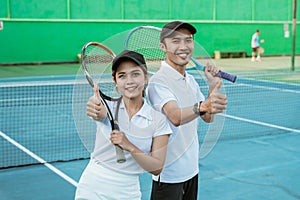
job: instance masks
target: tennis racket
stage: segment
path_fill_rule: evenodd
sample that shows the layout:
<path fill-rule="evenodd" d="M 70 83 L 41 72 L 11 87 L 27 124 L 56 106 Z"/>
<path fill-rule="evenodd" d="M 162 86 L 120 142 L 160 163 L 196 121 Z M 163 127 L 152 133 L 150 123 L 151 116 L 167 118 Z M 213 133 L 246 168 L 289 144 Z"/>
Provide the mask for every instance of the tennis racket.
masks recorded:
<path fill-rule="evenodd" d="M 118 101 L 121 97 L 117 92 L 113 92 L 114 84 L 111 77 L 111 73 L 105 73 L 105 71 L 112 62 L 115 56 L 115 54 L 109 48 L 102 44 L 95 42 L 89 42 L 83 46 L 81 54 L 82 69 L 88 82 L 90 86 L 94 89 L 96 83 L 99 87 L 100 100 L 107 110 L 107 115 L 109 119 L 111 126 L 112 130 L 119 130 L 118 121 L 114 119 L 111 111 L 106 101 Z M 115 145 L 117 162 L 122 163 L 126 161 L 125 156 L 123 150 L 119 145 Z M 110 77 L 106 78 L 104 76 L 105 74 Z"/>
<path fill-rule="evenodd" d="M 152 60 L 153 58 L 154 53 L 155 55 L 154 59 L 164 60 L 164 53 L 163 51 L 158 49 L 160 41 L 160 36 L 161 28 L 156 27 L 152 26 L 140 26 L 133 29 L 129 32 L 125 41 L 125 49 L 133 50 L 138 51 L 142 54 L 147 58 L 147 52 L 149 51 L 155 51 L 155 53 L 151 52 Z M 218 76 L 226 80 L 230 81 L 234 83 L 236 80 L 237 76 L 232 74 L 229 74 L 225 72 L 221 71 L 219 71 L 217 75 Z M 204 71 L 205 67 L 201 64 L 194 58 L 192 56 L 191 61 L 196 65 L 190 68 L 195 68 L 198 70 Z M 145 47 L 147 48 L 142 48 Z"/>
<path fill-rule="evenodd" d="M 138 52 L 144 55 L 147 65 L 149 74 L 153 74 L 157 72 L 161 65 L 161 61 L 165 61 L 165 52 L 162 51 L 159 46 L 160 44 L 160 35 L 161 29 L 156 27 L 150 26 L 139 26 L 129 31 L 125 40 L 124 48 L 130 50 Z M 198 136 L 203 140 L 199 153 L 199 159 L 203 158 L 211 152 L 218 140 L 222 131 L 225 120 L 225 111 L 221 114 L 215 115 L 214 121 L 208 124 L 201 126 L 201 135 Z M 206 82 L 206 80 L 203 76 L 203 71 L 204 67 L 201 65 L 193 58 L 187 65 L 186 71 L 187 69 L 195 78 L 202 90 L 208 92 L 208 88 Z M 197 53 L 205 58 L 209 58 L 207 53 L 199 44 L 195 42 L 194 47 Z M 236 76 L 232 75 L 224 76 L 230 79 L 230 81 L 235 81 Z M 225 88 L 222 86 L 218 92 L 225 94 Z"/>

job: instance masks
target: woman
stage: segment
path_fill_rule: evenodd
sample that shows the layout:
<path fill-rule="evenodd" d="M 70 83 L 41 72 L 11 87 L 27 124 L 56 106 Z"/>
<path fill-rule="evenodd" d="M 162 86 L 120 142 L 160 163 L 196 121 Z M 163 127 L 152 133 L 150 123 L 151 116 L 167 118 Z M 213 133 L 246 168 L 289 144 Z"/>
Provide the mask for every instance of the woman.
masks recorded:
<path fill-rule="evenodd" d="M 77 189 L 75 199 L 89 199 L 93 200 L 98 199 L 137 199 L 141 199 L 141 195 L 139 181 L 139 175 L 145 170 L 155 175 L 160 174 L 165 161 L 168 138 L 171 131 L 164 115 L 156 111 L 143 99 L 145 86 L 148 81 L 147 68 L 144 58 L 141 54 L 131 51 L 126 50 L 121 53 L 113 60 L 112 69 L 112 77 L 115 83 L 116 88 L 122 95 L 122 100 L 110 106 L 118 109 L 118 119 L 120 130 L 110 131 L 110 127 L 106 109 L 100 102 L 99 98 L 98 88 L 95 86 L 95 95 L 89 99 L 87 106 L 87 115 L 91 117 L 97 121 L 97 132 L 95 148 L 91 155 L 91 159 L 80 179 Z M 126 162 L 121 164 L 116 162 L 115 151 L 114 145 L 119 145 L 125 152 Z"/>

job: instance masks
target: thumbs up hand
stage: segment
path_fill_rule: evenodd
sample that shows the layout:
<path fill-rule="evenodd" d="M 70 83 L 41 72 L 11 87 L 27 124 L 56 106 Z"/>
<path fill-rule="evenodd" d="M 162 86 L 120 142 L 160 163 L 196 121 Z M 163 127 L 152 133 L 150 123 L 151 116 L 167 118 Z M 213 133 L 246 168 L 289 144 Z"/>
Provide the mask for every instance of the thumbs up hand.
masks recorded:
<path fill-rule="evenodd" d="M 200 112 L 205 112 L 211 114 L 215 114 L 223 112 L 226 108 L 227 102 L 227 96 L 223 94 L 219 93 L 219 89 L 220 89 L 222 85 L 222 81 L 220 80 L 215 86 L 210 93 L 208 97 L 205 101 L 203 101 L 200 108 Z"/>
<path fill-rule="evenodd" d="M 106 116 L 106 114 L 107 112 L 105 107 L 101 101 L 100 97 L 99 88 L 96 84 L 94 87 L 94 95 L 90 97 L 87 103 L 86 112 L 87 115 L 95 120 L 99 121 L 100 120 L 104 119 Z"/>

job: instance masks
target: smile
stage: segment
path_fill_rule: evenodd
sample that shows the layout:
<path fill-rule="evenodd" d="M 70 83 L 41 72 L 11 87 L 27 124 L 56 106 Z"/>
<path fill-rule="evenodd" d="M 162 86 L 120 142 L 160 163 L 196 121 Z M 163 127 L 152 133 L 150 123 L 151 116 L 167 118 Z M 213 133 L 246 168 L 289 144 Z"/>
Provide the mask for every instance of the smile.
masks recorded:
<path fill-rule="evenodd" d="M 126 87 L 125 90 L 129 91 L 133 91 L 139 87 L 137 85 L 135 86 Z"/>
<path fill-rule="evenodd" d="M 187 52 L 183 52 L 181 53 L 177 53 L 174 55 L 180 56 L 178 57 L 184 58 L 188 57 L 189 53 Z"/>

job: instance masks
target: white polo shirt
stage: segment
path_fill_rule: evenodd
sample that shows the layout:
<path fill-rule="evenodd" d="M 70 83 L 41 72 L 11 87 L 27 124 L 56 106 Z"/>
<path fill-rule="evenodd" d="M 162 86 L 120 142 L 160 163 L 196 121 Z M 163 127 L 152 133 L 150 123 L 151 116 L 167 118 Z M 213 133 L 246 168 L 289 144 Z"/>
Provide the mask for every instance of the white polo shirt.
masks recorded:
<path fill-rule="evenodd" d="M 198 117 L 194 120 L 181 126 L 176 127 L 168 120 L 173 132 L 169 139 L 166 162 L 162 172 L 160 175 L 160 181 L 167 183 L 176 183 L 183 182 L 193 177 L 199 172 L 198 165 L 198 156 L 199 148 L 197 131 L 198 123 Z M 171 100 L 176 101 L 179 107 L 182 108 L 192 106 L 196 103 L 205 99 L 203 94 L 201 92 L 199 86 L 192 75 L 186 73 L 186 76 L 183 76 L 165 62 L 162 62 L 160 70 L 151 77 L 147 89 L 147 96 L 152 106 L 157 110 L 161 112 L 164 105 Z M 158 176 L 153 176 L 153 180 L 158 180 Z"/>
<path fill-rule="evenodd" d="M 118 120 L 119 126 L 121 131 L 125 133 L 128 140 L 145 153 L 149 154 L 151 150 L 152 142 L 153 138 L 161 135 L 170 134 L 172 132 L 170 127 L 165 116 L 159 112 L 154 110 L 151 106 L 147 104 L 145 98 L 144 103 L 142 107 L 130 120 L 125 107 L 123 100 L 121 102 L 119 109 Z M 126 163 L 116 163 L 116 157 L 115 146 L 111 143 L 110 138 L 111 128 L 110 123 L 108 117 L 100 122 L 97 122 L 97 129 L 95 147 L 93 152 L 91 156 L 96 162 L 112 170 L 116 170 L 121 173 L 137 175 L 143 173 L 144 171 L 140 166 L 134 159 L 128 151 L 124 151 L 126 159 Z M 113 115 L 116 107 L 117 102 L 111 102 L 109 105 L 112 111 Z"/>

